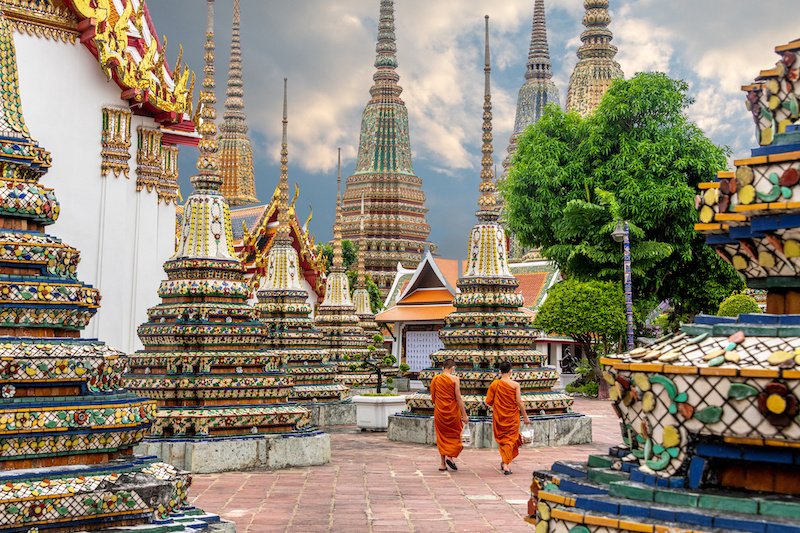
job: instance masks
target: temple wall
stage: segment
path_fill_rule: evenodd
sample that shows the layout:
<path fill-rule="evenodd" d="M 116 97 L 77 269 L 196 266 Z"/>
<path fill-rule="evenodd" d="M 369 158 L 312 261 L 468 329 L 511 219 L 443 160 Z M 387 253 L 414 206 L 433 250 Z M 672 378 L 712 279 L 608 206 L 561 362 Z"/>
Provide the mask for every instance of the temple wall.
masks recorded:
<path fill-rule="evenodd" d="M 19 69 L 21 96 L 28 126 L 36 138 L 53 155 L 53 167 L 42 181 L 43 185 L 54 187 L 62 209 L 60 218 L 48 231 L 80 250 L 82 259 L 78 271 L 79 279 L 98 287 L 102 295 L 102 307 L 83 334 L 87 337 L 96 337 L 127 353 L 142 347 L 135 332 L 138 325 L 146 320 L 146 309 L 158 302 L 157 291 L 160 280 L 165 277 L 161 265 L 174 251 L 175 204 L 159 203 L 156 192 L 136 191 L 137 126 L 156 127 L 156 123 L 148 117 L 132 116 L 129 176 L 101 175 L 102 106 L 125 107 L 118 86 L 104 77 L 96 61 L 85 47 L 14 33 Z"/>

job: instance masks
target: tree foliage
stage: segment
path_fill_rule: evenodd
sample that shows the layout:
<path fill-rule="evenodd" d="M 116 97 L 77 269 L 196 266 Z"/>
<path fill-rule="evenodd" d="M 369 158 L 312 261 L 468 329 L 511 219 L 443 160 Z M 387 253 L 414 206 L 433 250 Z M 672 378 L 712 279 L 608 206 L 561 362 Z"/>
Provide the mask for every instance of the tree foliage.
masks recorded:
<path fill-rule="evenodd" d="M 762 312 L 756 301 L 752 296 L 742 293 L 733 293 L 722 301 L 717 311 L 717 316 L 732 317 L 737 317 L 741 314 L 750 314 Z"/>
<path fill-rule="evenodd" d="M 711 180 L 726 164 L 727 149 L 715 146 L 685 114 L 691 102 L 686 83 L 659 73 L 647 73 L 613 83 L 596 112 L 586 118 L 549 106 L 541 120 L 522 135 L 508 178 L 503 184 L 508 226 L 524 245 L 542 248 L 543 255 L 555 261 L 566 276 L 582 280 L 622 280 L 622 246 L 610 237 L 618 218 L 627 221 L 630 227 L 634 297 L 640 317 L 662 301 L 669 300 L 675 316 L 686 317 L 701 312 L 713 312 L 726 295 L 744 285 L 733 269 L 706 246 L 693 227 L 697 220 L 694 202 L 698 183 Z"/>

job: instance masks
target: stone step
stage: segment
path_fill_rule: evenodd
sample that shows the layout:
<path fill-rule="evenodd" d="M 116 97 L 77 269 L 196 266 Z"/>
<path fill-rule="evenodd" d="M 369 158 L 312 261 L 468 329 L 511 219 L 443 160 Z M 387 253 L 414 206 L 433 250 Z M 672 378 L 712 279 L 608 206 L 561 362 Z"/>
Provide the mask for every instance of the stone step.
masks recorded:
<path fill-rule="evenodd" d="M 586 463 L 574 461 L 556 461 L 551 467 L 553 471 L 571 476 L 577 478 L 586 478 L 588 468 Z"/>
<path fill-rule="evenodd" d="M 627 472 L 603 468 L 588 468 L 587 472 L 587 476 L 589 480 L 599 484 L 608 484 L 614 481 L 622 481 L 629 480 L 630 476 Z"/>

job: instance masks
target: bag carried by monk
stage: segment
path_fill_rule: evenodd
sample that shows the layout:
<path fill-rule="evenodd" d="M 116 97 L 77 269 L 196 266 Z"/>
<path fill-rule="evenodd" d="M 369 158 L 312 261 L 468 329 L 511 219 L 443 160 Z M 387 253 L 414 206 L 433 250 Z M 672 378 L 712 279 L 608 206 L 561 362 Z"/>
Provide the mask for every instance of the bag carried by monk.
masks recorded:
<path fill-rule="evenodd" d="M 525 424 L 521 430 L 520 433 L 522 441 L 525 446 L 532 446 L 534 438 L 534 429 L 532 424 Z"/>
<path fill-rule="evenodd" d="M 461 433 L 461 442 L 463 446 L 470 446 L 472 442 L 472 434 L 469 425 L 465 424 Z"/>

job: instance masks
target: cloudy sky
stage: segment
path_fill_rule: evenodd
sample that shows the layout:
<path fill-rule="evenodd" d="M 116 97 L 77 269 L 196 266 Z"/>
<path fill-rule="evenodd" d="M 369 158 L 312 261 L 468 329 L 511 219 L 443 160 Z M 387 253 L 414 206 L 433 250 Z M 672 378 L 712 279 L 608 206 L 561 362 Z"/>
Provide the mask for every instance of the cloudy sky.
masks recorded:
<path fill-rule="evenodd" d="M 353 172 L 362 110 L 369 98 L 379 9 L 379 0 L 241 0 L 246 109 L 254 149 L 257 192 L 262 201 L 268 199 L 278 179 L 282 77 L 289 78 L 289 111 L 290 179 L 302 187 L 298 204 L 301 220 L 314 207 L 311 229 L 319 242 L 330 239 L 334 208 L 336 148 L 342 146 L 344 177 Z M 484 13 L 491 16 L 495 150 L 497 164 L 503 160 L 514 119 L 516 95 L 523 80 L 534 0 L 396 0 L 396 16 L 400 83 L 409 112 L 415 171 L 423 180 L 433 239 L 444 257 L 465 257 L 467 233 L 473 223 L 479 177 L 482 91 L 483 87 L 482 29 Z M 717 144 L 730 146 L 738 158 L 753 144 L 753 127 L 738 88 L 777 60 L 773 47 L 799 37 L 794 0 L 772 0 L 767 8 L 745 0 L 611 0 L 612 25 L 620 63 L 627 76 L 655 69 L 689 81 L 696 102 L 689 114 Z M 198 0 L 149 0 L 150 9 L 158 31 L 169 36 L 169 60 L 174 63 L 178 43 L 183 43 L 186 62 L 201 75 L 205 2 Z M 546 0 L 549 40 L 556 80 L 563 105 L 582 30 L 583 0 Z M 233 0 L 217 0 L 217 79 L 220 117 L 227 71 Z M 181 179 L 184 198 L 190 189 L 188 178 L 194 171 L 195 149 L 181 150 Z"/>

